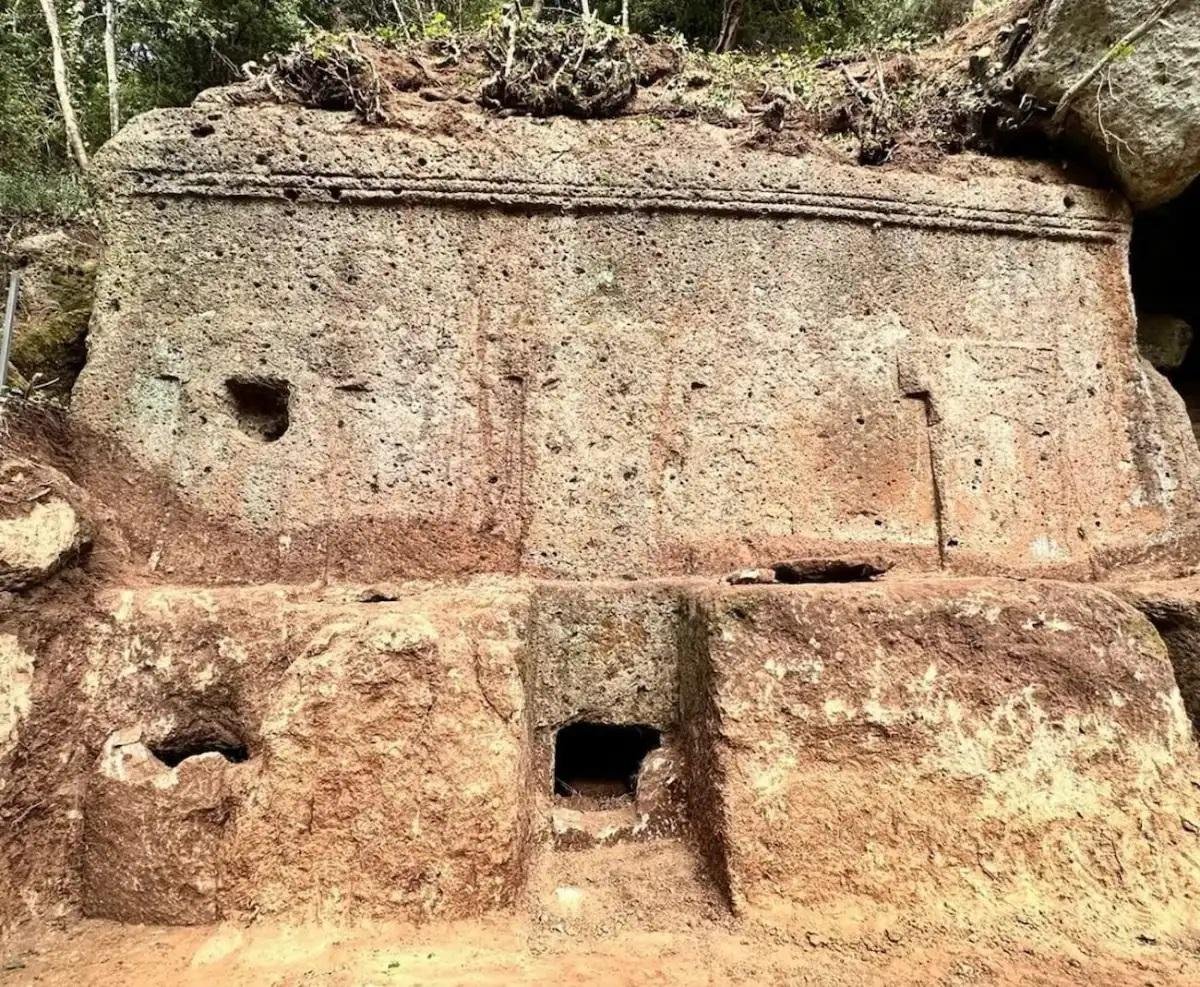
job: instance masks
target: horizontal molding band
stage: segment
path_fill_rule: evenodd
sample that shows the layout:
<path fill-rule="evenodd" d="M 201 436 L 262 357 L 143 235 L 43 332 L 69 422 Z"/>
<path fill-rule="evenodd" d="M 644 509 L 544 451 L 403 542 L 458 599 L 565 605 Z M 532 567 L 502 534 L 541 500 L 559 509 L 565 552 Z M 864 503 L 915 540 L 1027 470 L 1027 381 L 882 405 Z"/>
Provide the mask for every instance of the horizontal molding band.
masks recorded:
<path fill-rule="evenodd" d="M 326 173 L 173 172 L 147 169 L 119 173 L 118 193 L 151 196 L 204 196 L 222 198 L 278 198 L 293 202 L 386 205 L 420 204 L 535 209 L 574 212 L 667 211 L 773 217 L 803 217 L 895 226 L 992 233 L 1058 239 L 1115 242 L 1129 235 L 1125 222 L 1102 217 L 924 202 L 880 195 L 816 192 L 784 188 L 762 189 L 675 186 L 587 185 L 533 180 L 461 177 L 445 178 L 410 175 L 364 177 Z"/>

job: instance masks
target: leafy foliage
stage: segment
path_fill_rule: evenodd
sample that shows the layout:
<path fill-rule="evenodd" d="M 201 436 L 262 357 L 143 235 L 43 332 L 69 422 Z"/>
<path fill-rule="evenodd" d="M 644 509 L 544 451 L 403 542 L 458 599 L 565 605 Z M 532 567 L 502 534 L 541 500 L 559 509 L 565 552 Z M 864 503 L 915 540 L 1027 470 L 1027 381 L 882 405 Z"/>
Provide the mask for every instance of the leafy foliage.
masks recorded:
<path fill-rule="evenodd" d="M 813 54 L 834 50 L 866 49 L 919 39 L 960 23 L 971 10 L 973 0 L 746 0 L 738 35 L 739 47 L 746 51 L 767 50 Z M 679 33 L 694 44 L 707 45 L 717 36 L 722 20 L 722 3 L 699 0 L 642 0 L 631 4 L 631 30 L 648 33 L 665 30 Z M 620 10 L 619 0 L 607 0 L 599 6 L 602 16 L 612 21 Z"/>
<path fill-rule="evenodd" d="M 369 31 L 386 40 L 437 39 L 462 31 L 498 28 L 509 0 L 116 0 L 119 103 L 123 119 L 157 106 L 186 104 L 201 90 L 241 78 L 243 65 L 293 49 L 301 39 L 323 32 Z M 53 198 L 54 176 L 69 168 L 59 107 L 52 80 L 48 37 L 37 0 L 0 0 L 0 176 L 0 213 L 40 208 Z M 965 16 L 972 0 L 743 0 L 736 38 L 741 51 L 782 51 L 806 58 L 831 49 L 861 50 L 910 41 L 946 27 Z M 104 0 L 55 0 L 62 28 L 70 87 L 86 143 L 93 150 L 107 138 L 110 128 L 103 52 Z M 723 0 L 628 0 L 632 31 L 680 36 L 699 47 L 712 45 L 722 25 Z M 581 30 L 582 0 L 543 0 L 543 21 L 574 25 L 566 30 Z M 595 0 L 589 6 L 597 18 L 609 25 L 619 23 L 622 0 Z M 525 79 L 554 78 L 553 65 L 529 66 Z M 324 66 L 336 72 L 356 62 L 352 51 Z M 622 44 L 617 32 L 602 28 L 606 46 Z M 521 0 L 525 24 L 537 0 Z M 74 208 L 75 192 L 64 187 L 67 202 Z M 609 68 L 623 64 L 621 59 L 608 59 Z M 611 78 L 600 88 L 613 90 Z"/>

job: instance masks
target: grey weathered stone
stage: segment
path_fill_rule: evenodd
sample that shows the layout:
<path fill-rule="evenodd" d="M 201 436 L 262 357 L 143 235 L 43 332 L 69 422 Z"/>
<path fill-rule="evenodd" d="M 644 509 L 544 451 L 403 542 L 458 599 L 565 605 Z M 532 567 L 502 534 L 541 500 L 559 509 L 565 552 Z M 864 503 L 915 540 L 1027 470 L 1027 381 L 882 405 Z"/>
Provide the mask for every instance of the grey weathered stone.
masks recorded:
<path fill-rule="evenodd" d="M 1200 173 L 1200 1 L 1177 0 L 1157 23 L 1119 52 L 1076 94 L 1062 122 L 1066 136 L 1080 143 L 1118 179 L 1132 201 L 1141 209 L 1158 205 L 1179 195 Z M 1013 69 L 1018 88 L 1051 109 L 1107 55 L 1116 43 L 1162 7 L 1162 0 L 1049 0 L 1042 12 L 1033 38 Z"/>
<path fill-rule="evenodd" d="M 26 237 L 14 246 L 12 254 L 21 272 L 20 299 L 9 362 L 27 383 L 42 385 L 42 392 L 64 397 L 69 394 L 86 359 L 86 335 L 91 313 L 98 254 L 94 236 L 56 231 Z"/>
<path fill-rule="evenodd" d="M 1158 371 L 1176 370 L 1184 361 L 1193 338 L 1193 328 L 1182 318 L 1166 314 L 1140 314 L 1138 318 L 1138 343 L 1140 352 Z"/>

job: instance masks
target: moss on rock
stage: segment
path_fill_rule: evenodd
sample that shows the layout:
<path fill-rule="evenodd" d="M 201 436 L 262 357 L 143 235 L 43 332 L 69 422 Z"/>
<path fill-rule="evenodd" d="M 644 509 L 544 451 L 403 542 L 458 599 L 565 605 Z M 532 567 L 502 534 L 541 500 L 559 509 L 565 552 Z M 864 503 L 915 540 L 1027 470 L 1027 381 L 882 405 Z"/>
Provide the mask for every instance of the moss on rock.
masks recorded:
<path fill-rule="evenodd" d="M 91 313 L 97 264 L 97 248 L 94 240 L 58 231 L 29 238 L 16 245 L 14 252 L 16 262 L 22 272 L 20 300 L 10 355 L 10 363 L 28 387 L 37 388 L 43 395 L 66 399 L 86 359 L 86 336 Z"/>

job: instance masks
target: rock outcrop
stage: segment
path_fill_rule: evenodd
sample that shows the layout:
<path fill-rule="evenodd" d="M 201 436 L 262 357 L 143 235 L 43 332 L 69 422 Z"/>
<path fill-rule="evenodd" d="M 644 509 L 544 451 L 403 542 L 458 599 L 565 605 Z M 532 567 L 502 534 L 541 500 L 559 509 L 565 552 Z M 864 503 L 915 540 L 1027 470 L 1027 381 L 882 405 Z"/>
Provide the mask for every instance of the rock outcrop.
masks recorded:
<path fill-rule="evenodd" d="M 92 308 L 98 249 L 92 234 L 67 232 L 59 230 L 29 237 L 17 243 L 12 252 L 15 263 L 21 272 L 20 300 L 9 362 L 20 377 L 9 382 L 63 399 L 67 398 L 86 359 L 86 336 Z"/>
<path fill-rule="evenodd" d="M 1051 120 L 1052 133 L 1065 135 L 1108 169 L 1138 208 L 1154 207 L 1181 194 L 1200 172 L 1200 3 L 1192 0 L 1049 0 L 1040 13 L 1031 42 L 1015 65 L 1013 76 L 1018 88 L 1055 113 Z"/>
<path fill-rule="evenodd" d="M 1173 906 L 1164 898 L 1161 919 L 1187 924 L 1197 875 L 1184 859 L 1197 836 L 1178 824 L 1181 815 L 1195 822 L 1189 789 L 1197 767 L 1194 745 L 1165 650 L 1147 621 L 1103 591 L 1063 585 L 949 581 L 941 584 L 881 583 L 796 588 L 748 587 L 700 596 L 695 606 L 708 636 L 695 643 L 703 662 L 698 674 L 713 692 L 697 695 L 685 678 L 684 700 L 692 749 L 707 767 L 710 788 L 694 811 L 718 871 L 738 907 L 809 926 L 857 900 L 864 914 L 881 907 L 958 909 L 954 902 L 981 896 L 1000 911 L 1035 899 L 1048 908 L 1137 907 L 1148 887 L 1125 883 L 1136 872 L 1184 895 Z M 861 850 L 854 858 L 843 855 L 848 844 Z"/>
<path fill-rule="evenodd" d="M 49 466 L 18 459 L 0 463 L 0 590 L 24 590 L 43 582 L 74 560 L 92 543 L 92 524 L 80 510 L 85 496 L 70 480 Z"/>
<path fill-rule="evenodd" d="M 218 751 L 199 754 L 174 765 L 165 764 L 141 742 L 141 730 L 134 728 L 116 732 L 106 743 L 88 783 L 84 814 L 81 907 L 85 915 L 119 921 L 167 924 L 201 924 L 219 919 L 220 860 L 221 840 L 231 801 L 225 777 L 227 761 Z"/>

